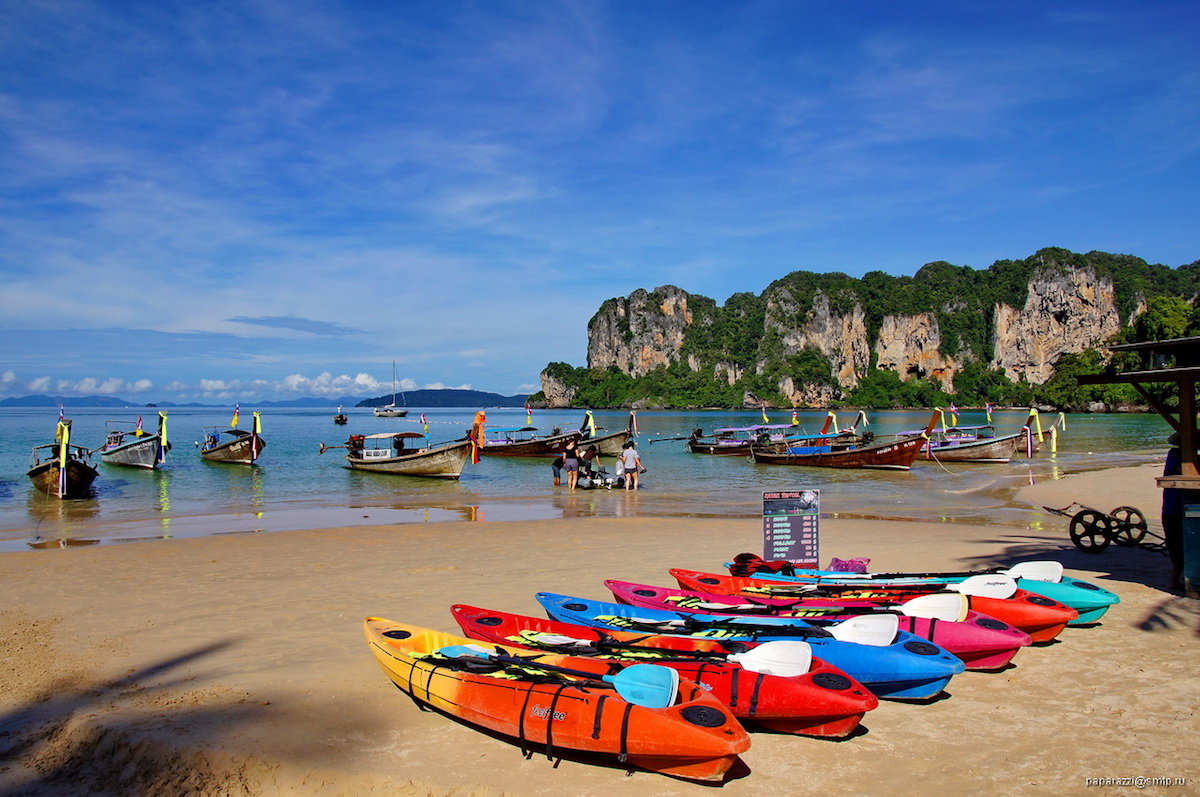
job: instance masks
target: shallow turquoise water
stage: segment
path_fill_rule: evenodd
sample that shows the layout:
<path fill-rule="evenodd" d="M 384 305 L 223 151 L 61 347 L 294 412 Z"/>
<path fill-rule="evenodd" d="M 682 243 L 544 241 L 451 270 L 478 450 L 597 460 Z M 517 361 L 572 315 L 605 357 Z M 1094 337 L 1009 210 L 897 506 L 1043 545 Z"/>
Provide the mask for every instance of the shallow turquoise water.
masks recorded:
<path fill-rule="evenodd" d="M 180 536 L 467 519 L 479 521 L 632 516 L 758 517 L 763 490 L 820 488 L 823 514 L 839 516 L 1003 522 L 1014 509 L 1005 497 L 1021 485 L 1085 470 L 1161 461 L 1169 428 L 1157 415 L 1069 415 L 1055 455 L 1047 443 L 1035 458 L 990 465 L 917 463 L 910 472 L 848 471 L 755 465 L 742 458 L 696 456 L 688 453 L 682 441 L 665 439 L 688 434 L 693 429 L 761 423 L 759 412 L 695 411 L 639 411 L 639 448 L 648 469 L 641 492 L 555 488 L 547 460 L 485 458 L 455 482 L 369 474 L 345 469 L 339 450 L 318 454 L 320 443 L 342 444 L 348 434 L 420 429 L 420 413 L 425 412 L 434 442 L 462 437 L 474 417 L 474 409 L 412 409 L 406 419 L 379 419 L 365 409 L 346 409 L 351 423 L 341 428 L 332 423 L 333 410 L 272 409 L 263 411 L 264 458 L 253 468 L 201 461 L 195 445 L 204 427 L 229 424 L 230 409 L 170 409 L 171 454 L 165 467 L 151 473 L 101 464 L 94 497 L 67 501 L 52 499 L 33 489 L 25 475 L 32 446 L 52 441 L 58 409 L 1 409 L 0 422 L 0 551 Z M 95 448 L 102 443 L 106 420 L 145 420 L 146 429 L 154 426 L 157 410 L 147 408 L 71 410 L 73 442 Z M 925 425 L 926 412 L 891 411 L 870 413 L 871 429 L 882 435 Z M 576 428 L 584 418 L 581 411 L 534 411 L 534 426 Z M 527 417 L 521 409 L 488 409 L 490 427 L 523 426 Z M 1027 413 L 1006 409 L 994 415 L 999 434 L 1019 429 Z M 613 431 L 625 427 L 627 412 L 595 411 L 596 423 Z M 800 412 L 800 425 L 809 432 L 819 430 L 825 411 Z M 963 412 L 961 424 L 982 423 L 983 412 Z M 774 412 L 771 422 L 788 422 L 791 412 Z M 251 407 L 243 408 L 241 426 L 249 427 Z M 855 414 L 845 410 L 838 419 L 847 425 Z M 1055 416 L 1042 418 L 1047 428 Z"/>

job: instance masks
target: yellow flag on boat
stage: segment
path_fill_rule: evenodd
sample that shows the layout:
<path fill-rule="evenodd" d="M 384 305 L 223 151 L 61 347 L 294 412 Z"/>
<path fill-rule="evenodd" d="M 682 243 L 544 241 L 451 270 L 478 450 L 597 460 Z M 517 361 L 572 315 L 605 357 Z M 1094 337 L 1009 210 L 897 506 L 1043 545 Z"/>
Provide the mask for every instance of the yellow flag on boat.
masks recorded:
<path fill-rule="evenodd" d="M 232 428 L 236 428 L 238 425 L 240 417 L 240 404 L 235 404 L 235 409 L 230 424 Z"/>
<path fill-rule="evenodd" d="M 764 424 L 769 422 L 768 416 L 767 416 L 765 408 L 765 403 L 761 409 L 761 414 L 762 420 Z"/>
<path fill-rule="evenodd" d="M 799 425 L 797 410 L 793 409 L 791 423 L 794 427 Z"/>
<path fill-rule="evenodd" d="M 592 411 L 585 411 L 585 426 L 588 432 L 588 437 L 594 437 L 596 434 L 596 425 Z"/>
<path fill-rule="evenodd" d="M 166 452 L 169 450 L 167 424 L 167 413 L 159 410 L 159 429 L 158 433 L 160 438 L 159 443 L 159 462 L 164 461 Z"/>
<path fill-rule="evenodd" d="M 1036 408 L 1031 408 L 1030 414 L 1034 418 L 1036 429 L 1037 440 L 1041 443 L 1044 439 L 1042 426 L 1040 416 Z"/>
<path fill-rule="evenodd" d="M 992 423 L 992 402 L 989 401 L 988 403 L 983 405 L 984 409 L 987 410 L 987 415 L 988 423 Z"/>
<path fill-rule="evenodd" d="M 532 426 L 533 421 L 532 416 L 532 409 L 530 405 L 526 404 L 525 408 L 527 413 L 527 426 Z"/>
<path fill-rule="evenodd" d="M 423 432 L 428 435 L 429 427 L 426 418 L 425 414 L 421 412 L 421 420 L 423 428 Z"/>
<path fill-rule="evenodd" d="M 70 435 L 71 422 L 66 420 L 60 420 L 57 427 L 56 434 L 56 442 L 60 443 L 59 454 L 60 463 L 65 463 L 67 460 Z"/>
<path fill-rule="evenodd" d="M 260 435 L 262 430 L 261 425 L 261 420 L 260 413 L 256 410 L 253 414 L 253 433 L 256 435 Z"/>

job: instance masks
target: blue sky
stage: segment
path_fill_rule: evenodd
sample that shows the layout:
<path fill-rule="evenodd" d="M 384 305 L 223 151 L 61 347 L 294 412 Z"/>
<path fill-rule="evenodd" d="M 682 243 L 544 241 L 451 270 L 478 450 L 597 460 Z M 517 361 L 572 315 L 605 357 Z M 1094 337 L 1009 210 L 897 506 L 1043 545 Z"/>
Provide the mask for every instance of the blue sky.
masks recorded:
<path fill-rule="evenodd" d="M 1200 7 L 1192 0 L 1126 2 L 640 1 L 258 0 L 24 0 L 0 4 L 0 397 L 37 392 L 203 402 L 390 393 L 392 360 L 406 387 L 467 387 L 506 394 L 534 391 L 548 361 L 586 364 L 586 323 L 604 299 L 669 284 L 722 301 L 795 270 L 910 273 L 934 259 L 980 268 L 1048 246 L 1126 253 L 1174 267 L 1200 258 L 1196 187 L 1200 141 Z"/>

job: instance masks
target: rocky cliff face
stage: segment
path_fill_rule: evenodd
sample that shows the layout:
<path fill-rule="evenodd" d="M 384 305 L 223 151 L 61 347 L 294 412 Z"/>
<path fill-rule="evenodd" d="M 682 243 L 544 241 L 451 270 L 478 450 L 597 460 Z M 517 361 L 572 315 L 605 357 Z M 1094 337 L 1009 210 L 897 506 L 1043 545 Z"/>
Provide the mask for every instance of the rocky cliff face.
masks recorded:
<path fill-rule="evenodd" d="M 1065 273 L 1038 275 L 1030 282 L 1028 298 L 1022 310 L 1003 305 L 996 305 L 993 366 L 1001 369 L 1014 381 L 1023 378 L 1034 384 L 1042 384 L 1054 374 L 1054 362 L 1064 353 L 1077 353 L 1096 346 L 1118 331 L 1121 325 L 1112 282 L 1098 279 L 1094 273 L 1086 269 L 1073 269 Z"/>
<path fill-rule="evenodd" d="M 915 377 L 936 379 L 941 383 L 943 390 L 953 391 L 953 378 L 958 369 L 958 363 L 942 355 L 939 350 L 942 338 L 936 318 L 927 312 L 909 316 L 885 316 L 878 336 L 872 348 L 877 356 L 877 368 L 895 371 L 903 381 Z"/>
<path fill-rule="evenodd" d="M 713 304 L 671 285 L 606 301 L 589 324 L 588 367 L 598 370 L 613 366 L 635 377 L 682 360 L 694 372 L 706 371 L 731 386 L 748 373 L 779 373 L 779 363 L 806 350 L 820 352 L 830 364 L 835 385 L 805 383 L 787 374 L 779 377 L 778 391 L 795 405 L 824 406 L 856 386 L 870 368 L 872 353 L 879 369 L 895 371 L 902 380 L 933 377 L 950 393 L 955 375 L 967 359 L 977 356 L 965 350 L 949 355 L 943 351 L 943 334 L 934 311 L 884 316 L 874 336 L 868 334 L 868 313 L 861 301 L 848 301 L 843 294 L 836 304 L 821 289 L 802 297 L 781 281 L 762 295 L 763 318 L 758 356 L 734 363 L 721 346 L 707 339 L 711 312 L 700 313 L 705 323 L 696 324 L 697 299 Z M 1054 363 L 1061 354 L 1099 347 L 1121 327 L 1113 283 L 1088 267 L 1044 265 L 1030 280 L 1025 305 L 1019 309 L 1004 303 L 995 304 L 990 365 L 1002 369 L 1010 379 L 1042 384 L 1053 375 Z M 560 382 L 543 376 L 543 388 L 550 406 L 570 406 L 574 393 Z M 707 346 L 692 345 L 684 355 L 686 340 L 707 342 Z M 747 404 L 757 404 L 757 397 L 746 395 Z"/>
<path fill-rule="evenodd" d="M 850 312 L 839 314 L 833 311 L 829 297 L 819 290 L 811 300 L 811 308 L 798 324 L 793 321 L 801 304 L 808 297 L 796 297 L 785 287 L 768 292 L 765 327 L 779 335 L 785 356 L 797 354 L 807 348 L 815 349 L 828 358 L 839 385 L 847 390 L 855 387 L 870 362 L 870 348 L 867 341 L 865 314 L 861 305 L 855 305 Z M 766 364 L 759 362 L 760 369 Z"/>
<path fill-rule="evenodd" d="M 588 326 L 588 367 L 601 370 L 613 366 L 633 376 L 642 376 L 655 368 L 667 365 L 679 359 L 684 336 L 693 319 L 688 306 L 689 294 L 674 286 L 656 288 L 652 293 L 639 289 L 625 299 L 612 299 L 605 302 Z"/>

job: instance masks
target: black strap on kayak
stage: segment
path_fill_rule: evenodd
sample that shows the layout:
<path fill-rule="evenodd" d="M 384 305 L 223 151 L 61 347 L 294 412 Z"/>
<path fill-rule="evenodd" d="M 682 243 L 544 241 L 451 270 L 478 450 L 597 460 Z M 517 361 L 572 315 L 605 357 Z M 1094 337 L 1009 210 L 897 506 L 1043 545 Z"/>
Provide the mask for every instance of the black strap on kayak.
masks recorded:
<path fill-rule="evenodd" d="M 594 718 L 592 736 L 593 739 L 600 739 L 603 711 L 605 702 L 608 698 L 608 695 L 602 694 L 599 697 L 594 714 Z"/>
<path fill-rule="evenodd" d="M 731 696 L 729 705 L 732 709 L 738 705 L 740 689 L 740 680 L 736 669 L 728 672 L 731 677 Z"/>
<path fill-rule="evenodd" d="M 750 717 L 756 716 L 760 693 L 766 673 L 758 673 L 756 677 L 750 701 L 749 714 Z"/>
<path fill-rule="evenodd" d="M 553 761 L 553 725 L 555 718 L 555 713 L 556 705 L 563 691 L 571 685 L 564 683 L 558 686 L 550 702 L 547 718 L 546 735 L 546 753 L 548 760 Z"/>
<path fill-rule="evenodd" d="M 930 618 L 930 622 L 928 632 L 928 637 L 929 641 L 933 642 L 935 637 L 935 627 L 938 622 L 938 618 Z"/>
<path fill-rule="evenodd" d="M 532 693 L 532 689 L 528 687 L 525 691 L 525 698 L 521 708 L 521 712 L 518 724 L 518 737 L 520 745 L 520 750 L 524 758 L 529 759 L 532 754 L 528 749 L 525 733 L 525 719 Z"/>
<path fill-rule="evenodd" d="M 624 713 L 622 719 L 619 744 L 620 743 L 618 759 L 622 764 L 628 761 L 628 734 L 630 717 L 633 707 L 632 703 L 626 702 Z"/>

